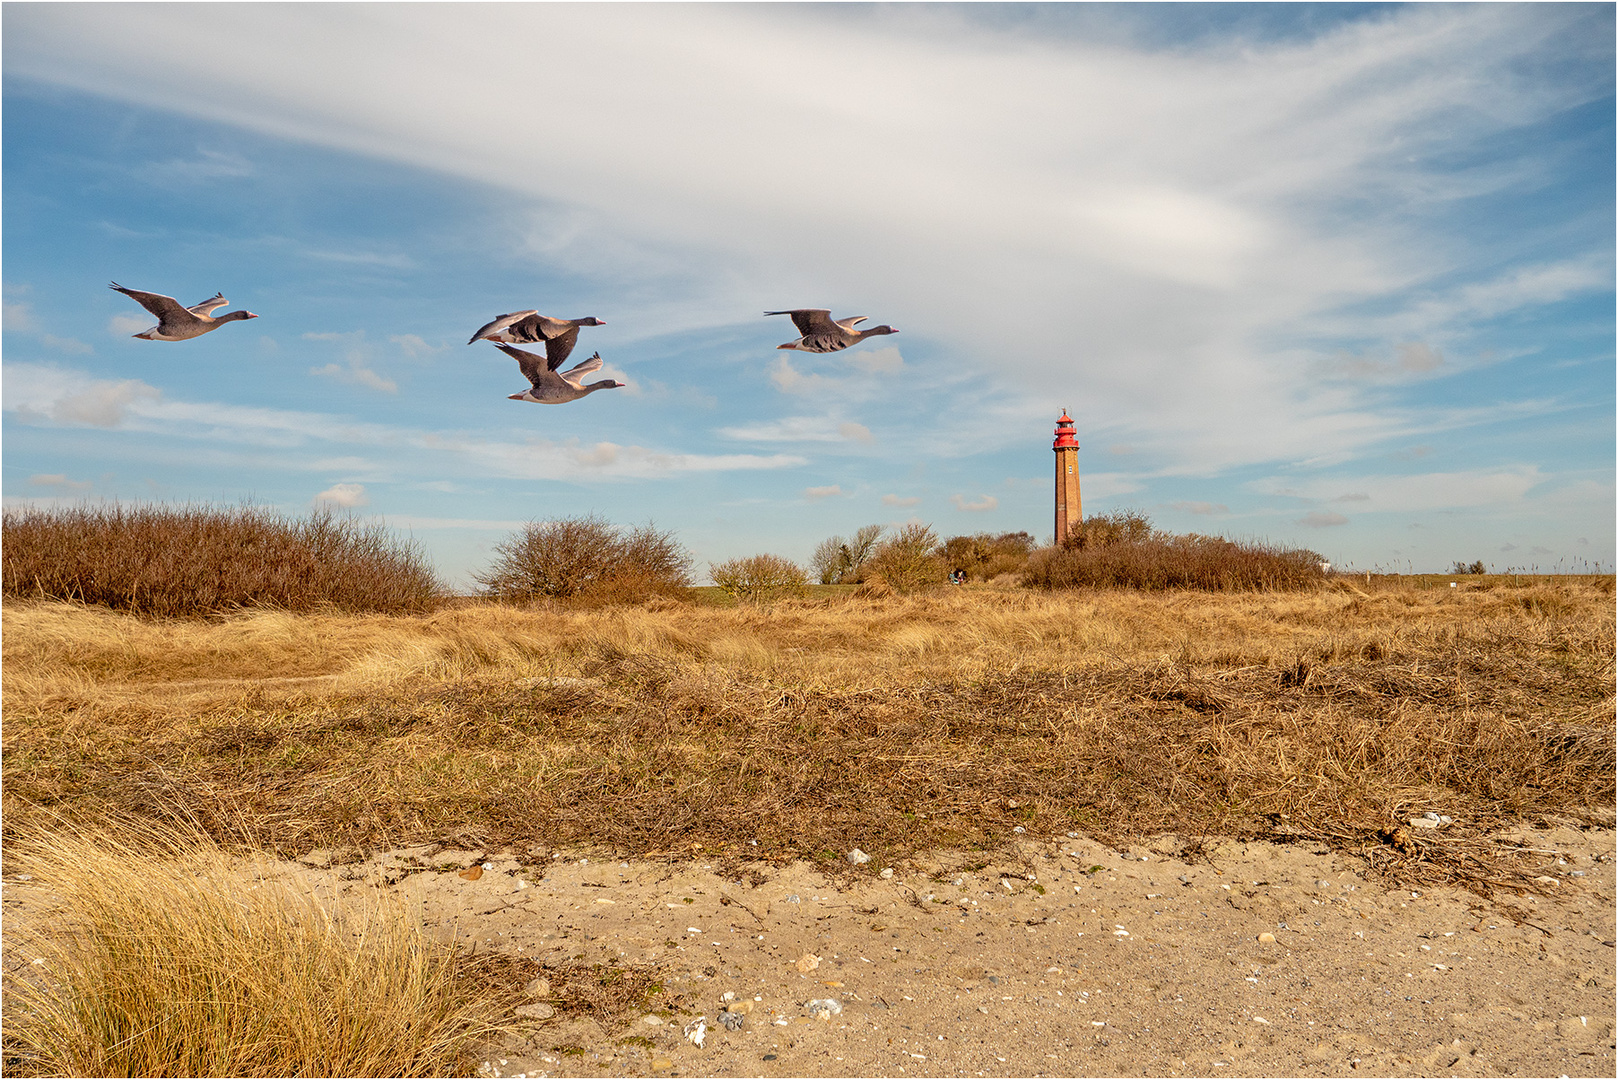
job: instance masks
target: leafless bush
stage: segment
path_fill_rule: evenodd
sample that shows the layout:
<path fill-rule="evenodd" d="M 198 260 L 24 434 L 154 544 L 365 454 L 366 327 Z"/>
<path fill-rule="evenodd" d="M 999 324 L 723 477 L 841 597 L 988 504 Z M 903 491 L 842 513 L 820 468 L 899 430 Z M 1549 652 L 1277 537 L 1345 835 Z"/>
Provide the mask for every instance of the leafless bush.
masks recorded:
<path fill-rule="evenodd" d="M 1124 540 L 1100 546 L 1042 549 L 1033 553 L 1023 576 L 1023 584 L 1048 588 L 1086 587 L 1152 589 L 1187 588 L 1214 590 L 1261 590 L 1306 588 L 1325 580 L 1321 556 L 1306 549 L 1289 549 L 1259 541 L 1237 541 L 1194 534 L 1179 536 L 1155 533 L 1144 540 Z"/>
<path fill-rule="evenodd" d="M 1154 529 L 1149 519 L 1138 511 L 1123 509 L 1104 514 L 1094 515 L 1084 519 L 1071 531 L 1061 546 L 1068 549 L 1086 550 L 1106 547 L 1121 543 L 1141 543 L 1158 536 L 1167 536 Z"/>
<path fill-rule="evenodd" d="M 855 584 L 864 581 L 867 566 L 883 531 L 880 525 L 869 525 L 859 528 L 849 540 L 839 536 L 829 537 L 817 547 L 811 558 L 811 568 L 820 584 Z"/>
<path fill-rule="evenodd" d="M 324 508 L 299 521 L 263 508 L 153 505 L 7 510 L 3 518 L 3 588 L 6 596 L 66 599 L 165 617 L 197 616 L 247 606 L 266 606 L 301 612 L 320 608 L 402 614 L 431 610 L 442 596 L 425 554 L 414 541 L 402 541 L 383 526 L 363 524 Z"/>
<path fill-rule="evenodd" d="M 710 572 L 716 586 L 737 600 L 760 604 L 765 604 L 788 596 L 803 595 L 807 590 L 807 577 L 801 568 L 787 559 L 771 554 L 764 554 L 711 565 Z"/>
<path fill-rule="evenodd" d="M 692 559 L 671 534 L 650 524 L 623 531 L 594 515 L 545 522 L 532 522 L 495 547 L 494 565 L 474 577 L 492 596 L 509 601 L 530 601 L 540 599 L 634 599 L 689 586 Z"/>
<path fill-rule="evenodd" d="M 982 533 L 969 536 L 954 536 L 943 543 L 941 553 L 949 572 L 960 571 L 970 580 L 990 580 L 999 575 L 1021 571 L 1035 545 L 1033 536 L 1026 532 L 998 534 Z"/>
<path fill-rule="evenodd" d="M 896 535 L 877 546 L 869 561 L 868 575 L 880 579 L 893 589 L 901 593 L 915 592 L 943 584 L 947 573 L 943 557 L 939 553 L 939 545 L 936 534 L 929 525 L 910 524 L 901 527 Z"/>

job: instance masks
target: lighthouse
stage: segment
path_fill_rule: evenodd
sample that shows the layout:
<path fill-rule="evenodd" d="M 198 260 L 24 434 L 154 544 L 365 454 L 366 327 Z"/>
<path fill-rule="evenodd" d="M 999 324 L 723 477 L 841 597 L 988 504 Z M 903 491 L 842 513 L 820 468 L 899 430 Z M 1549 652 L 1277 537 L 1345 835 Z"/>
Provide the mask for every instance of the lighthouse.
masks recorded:
<path fill-rule="evenodd" d="M 1055 456 L 1055 516 L 1054 539 L 1056 546 L 1061 547 L 1082 520 L 1082 509 L 1080 489 L 1080 477 L 1077 465 L 1077 453 L 1080 448 L 1074 430 L 1075 423 L 1065 410 L 1056 423 L 1053 449 Z"/>

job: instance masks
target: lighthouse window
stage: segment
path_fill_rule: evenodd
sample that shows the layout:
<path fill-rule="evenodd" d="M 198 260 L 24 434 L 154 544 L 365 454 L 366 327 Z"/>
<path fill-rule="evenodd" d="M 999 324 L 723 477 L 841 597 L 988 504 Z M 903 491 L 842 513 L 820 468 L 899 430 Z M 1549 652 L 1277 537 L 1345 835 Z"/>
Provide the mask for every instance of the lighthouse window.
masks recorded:
<path fill-rule="evenodd" d="M 1066 471 L 1070 474 L 1073 472 L 1073 465 L 1069 464 Z"/>

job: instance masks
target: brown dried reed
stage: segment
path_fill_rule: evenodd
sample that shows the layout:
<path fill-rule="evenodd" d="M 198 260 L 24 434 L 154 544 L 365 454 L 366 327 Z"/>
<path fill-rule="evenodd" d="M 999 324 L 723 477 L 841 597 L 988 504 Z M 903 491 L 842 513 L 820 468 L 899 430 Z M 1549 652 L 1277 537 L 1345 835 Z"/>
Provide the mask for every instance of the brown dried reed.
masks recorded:
<path fill-rule="evenodd" d="M 0 560 L 4 596 L 56 598 L 163 617 L 192 617 L 254 606 L 300 611 L 327 609 L 355 612 L 411 613 L 432 610 L 442 593 L 422 550 L 414 541 L 400 540 L 383 526 L 362 524 L 323 508 L 298 521 L 260 507 L 107 506 L 4 511 Z"/>
<path fill-rule="evenodd" d="M 235 656 L 234 620 L 134 646 L 144 660 L 74 645 L 57 608 L 41 605 L 7 610 L 5 793 L 8 826 L 47 805 L 85 817 L 181 804 L 220 833 L 239 828 L 287 853 L 337 842 L 364 845 L 453 836 L 463 843 L 568 842 L 643 854 L 740 845 L 769 857 L 827 857 L 856 845 L 889 861 L 927 846 L 1000 843 L 1012 826 L 1122 840 L 1150 833 L 1313 836 L 1355 851 L 1425 808 L 1454 815 L 1465 838 L 1546 814 L 1601 821 L 1614 793 L 1612 578 L 1456 589 L 1384 584 L 1301 593 L 1032 593 L 972 586 L 917 598 L 784 601 L 768 611 L 749 606 L 526 613 L 486 607 L 352 626 L 300 618 L 281 632 L 313 635 L 304 667 L 280 661 L 278 676 L 330 670 L 333 679 L 282 688 L 265 679 L 205 687 L 174 681 L 188 652 Z M 338 657 L 346 636 L 369 635 Z"/>
<path fill-rule="evenodd" d="M 1319 586 L 1326 578 L 1321 555 L 1305 549 L 1291 549 L 1256 540 L 1233 541 L 1220 537 L 1154 534 L 1148 538 L 1087 547 L 1039 549 L 1031 555 L 1023 574 L 1023 584 L 1050 589 L 1067 588 L 1199 589 L 1218 591 L 1301 589 Z"/>

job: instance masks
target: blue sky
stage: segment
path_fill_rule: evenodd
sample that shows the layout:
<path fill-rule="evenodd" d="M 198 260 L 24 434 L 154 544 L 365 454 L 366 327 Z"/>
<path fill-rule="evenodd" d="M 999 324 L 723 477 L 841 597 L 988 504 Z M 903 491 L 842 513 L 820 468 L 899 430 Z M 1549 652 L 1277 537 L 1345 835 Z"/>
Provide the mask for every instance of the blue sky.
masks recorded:
<path fill-rule="evenodd" d="M 706 563 L 767 550 L 803 561 L 822 538 L 869 523 L 929 522 L 942 534 L 1051 528 L 1051 427 L 1064 407 L 1077 419 L 1086 511 L 1137 507 L 1163 527 L 1300 544 L 1356 568 L 1446 570 L 1453 561 L 1572 569 L 1614 565 L 1614 8 L 1610 5 L 119 5 L 8 3 L 4 5 L 3 492 L 7 506 L 101 500 L 254 501 L 298 514 L 327 501 L 410 531 L 461 584 L 521 522 L 585 513 L 672 529 Z M 505 400 L 524 385 L 513 361 L 468 336 L 493 315 L 524 308 L 607 320 L 580 337 L 629 386 L 558 408 Z M 261 317 L 176 345 L 130 339 L 153 322 L 108 280 L 197 302 L 218 291 Z M 763 310 L 821 305 L 901 330 L 828 357 L 775 350 L 797 334 Z"/>

